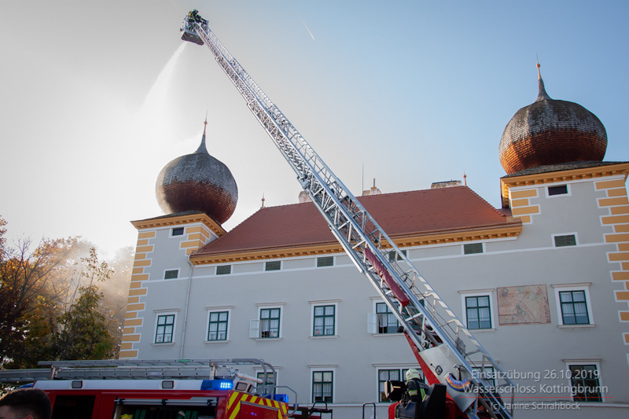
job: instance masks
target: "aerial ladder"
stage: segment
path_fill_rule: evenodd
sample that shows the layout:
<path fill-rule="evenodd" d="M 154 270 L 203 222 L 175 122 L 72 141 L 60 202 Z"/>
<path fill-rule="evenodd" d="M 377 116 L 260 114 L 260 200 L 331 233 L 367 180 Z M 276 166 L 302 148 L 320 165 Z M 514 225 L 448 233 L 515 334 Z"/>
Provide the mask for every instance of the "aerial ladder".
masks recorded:
<path fill-rule="evenodd" d="M 185 18 L 181 28 L 183 40 L 208 47 L 221 67 L 244 99 L 249 109 L 265 130 L 296 174 L 301 186 L 326 221 L 330 230 L 360 272 L 368 278 L 396 316 L 428 382 L 446 388 L 449 399 L 453 400 L 460 413 L 470 418 L 487 417 L 505 419 L 511 418 L 513 413 L 502 400 L 502 396 L 509 396 L 512 403 L 515 386 L 508 376 L 448 306 L 350 191 L 332 171 L 280 110 L 267 96 L 209 28 L 208 22 L 194 9 Z"/>

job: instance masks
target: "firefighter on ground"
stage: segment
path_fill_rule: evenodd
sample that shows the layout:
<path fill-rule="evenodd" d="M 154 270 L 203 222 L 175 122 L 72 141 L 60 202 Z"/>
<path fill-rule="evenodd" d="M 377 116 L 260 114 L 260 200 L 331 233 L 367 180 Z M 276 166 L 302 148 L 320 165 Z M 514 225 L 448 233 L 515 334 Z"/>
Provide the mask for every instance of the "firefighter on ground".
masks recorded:
<path fill-rule="evenodd" d="M 423 401 L 427 394 L 429 387 L 424 381 L 424 379 L 419 370 L 415 369 L 409 369 L 406 373 L 405 377 L 406 379 L 406 387 L 408 396 L 411 402 L 419 404 Z"/>

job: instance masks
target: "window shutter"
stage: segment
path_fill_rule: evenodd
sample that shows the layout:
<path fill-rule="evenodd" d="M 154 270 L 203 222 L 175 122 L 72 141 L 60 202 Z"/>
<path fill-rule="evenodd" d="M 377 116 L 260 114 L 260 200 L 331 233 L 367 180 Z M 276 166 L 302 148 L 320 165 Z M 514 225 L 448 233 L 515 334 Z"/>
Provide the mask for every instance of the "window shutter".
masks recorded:
<path fill-rule="evenodd" d="M 379 333 L 378 332 L 378 315 L 374 313 L 369 313 L 368 316 L 368 333 L 373 334 Z"/>
<path fill-rule="evenodd" d="M 260 320 L 256 319 L 257 320 L 250 320 L 250 326 L 249 337 L 252 338 L 259 338 Z"/>

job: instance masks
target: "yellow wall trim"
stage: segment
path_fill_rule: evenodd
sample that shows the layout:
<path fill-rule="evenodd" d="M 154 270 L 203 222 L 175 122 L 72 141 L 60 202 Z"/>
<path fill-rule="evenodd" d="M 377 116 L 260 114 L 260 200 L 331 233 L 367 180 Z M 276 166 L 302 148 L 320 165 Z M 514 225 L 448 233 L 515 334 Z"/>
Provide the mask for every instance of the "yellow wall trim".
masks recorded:
<path fill-rule="evenodd" d="M 143 281 L 148 280 L 149 276 L 148 274 L 134 274 L 132 277 L 132 282 L 139 281 Z"/>
<path fill-rule="evenodd" d="M 136 249 L 136 253 L 148 253 L 153 252 L 153 245 L 147 245 L 145 246 L 138 246 Z"/>
<path fill-rule="evenodd" d="M 150 232 L 139 232 L 138 237 L 138 242 L 142 239 L 154 238 L 156 235 L 157 234 L 153 231 L 148 231 Z"/>
<path fill-rule="evenodd" d="M 596 189 L 598 190 L 602 189 L 623 188 L 625 187 L 625 182 L 622 180 L 612 180 L 608 181 L 604 181 L 596 182 Z"/>
<path fill-rule="evenodd" d="M 610 207 L 610 213 L 613 215 L 618 215 L 629 214 L 629 206 L 620 206 L 618 207 Z"/>
<path fill-rule="evenodd" d="M 602 207 L 612 206 L 627 205 L 629 204 L 629 200 L 625 197 L 615 197 L 611 198 L 603 198 L 599 199 L 599 206 Z"/>
<path fill-rule="evenodd" d="M 190 241 L 182 242 L 180 246 L 183 249 L 193 248 L 197 249 L 204 245 L 204 244 L 202 241 L 198 240 L 192 240 L 194 241 Z"/>
<path fill-rule="evenodd" d="M 143 311 L 145 308 L 145 303 L 138 303 L 134 304 L 128 304 L 127 307 L 127 312 L 136 311 Z"/>
<path fill-rule="evenodd" d="M 127 334 L 128 335 L 123 335 L 121 341 L 124 342 L 139 342 L 140 340 L 140 335 L 138 334 L 133 335 Z"/>
<path fill-rule="evenodd" d="M 139 259 L 141 260 L 136 260 L 133 265 L 135 267 L 143 267 L 150 266 L 151 264 L 151 260 L 149 259 Z"/>
<path fill-rule="evenodd" d="M 136 358 L 138 355 L 138 351 L 136 350 L 121 350 L 119 353 L 119 359 L 125 359 Z"/>
<path fill-rule="evenodd" d="M 616 253 L 609 253 L 608 255 L 610 263 L 611 262 L 615 262 L 629 260 L 629 252 L 620 252 Z"/>
<path fill-rule="evenodd" d="M 602 222 L 604 225 L 608 224 L 612 224 L 629 223 L 629 215 L 616 215 L 614 216 L 605 216 L 601 217 Z"/>
<path fill-rule="evenodd" d="M 143 323 L 143 319 L 141 318 L 137 318 L 135 319 L 129 319 L 125 320 L 124 325 L 122 326 L 126 327 L 137 326 L 141 326 Z"/>
<path fill-rule="evenodd" d="M 142 282 L 136 282 L 132 281 L 130 284 L 130 289 L 137 289 L 141 288 L 142 284 Z"/>
<path fill-rule="evenodd" d="M 511 198 L 512 200 L 516 200 L 522 198 L 526 198 L 537 197 L 537 190 L 535 189 L 528 189 L 530 190 L 513 191 L 511 194 Z"/>
<path fill-rule="evenodd" d="M 610 197 L 614 197 L 627 196 L 627 193 L 625 188 L 624 187 L 622 188 L 608 189 L 607 191 L 607 195 Z"/>
<path fill-rule="evenodd" d="M 615 234 L 611 233 L 605 235 L 605 242 L 608 243 L 625 242 L 629 242 L 629 234 L 624 233 L 622 234 Z"/>
<path fill-rule="evenodd" d="M 617 272 L 612 272 L 612 280 L 617 281 L 625 281 L 629 280 L 629 271 L 615 271 Z"/>
<path fill-rule="evenodd" d="M 617 301 L 629 301 L 629 291 L 615 291 Z"/>
<path fill-rule="evenodd" d="M 538 205 L 534 205 L 534 206 L 523 207 L 513 208 L 512 213 L 514 217 L 518 217 L 521 215 L 527 215 L 538 214 L 540 213 L 540 209 Z"/>

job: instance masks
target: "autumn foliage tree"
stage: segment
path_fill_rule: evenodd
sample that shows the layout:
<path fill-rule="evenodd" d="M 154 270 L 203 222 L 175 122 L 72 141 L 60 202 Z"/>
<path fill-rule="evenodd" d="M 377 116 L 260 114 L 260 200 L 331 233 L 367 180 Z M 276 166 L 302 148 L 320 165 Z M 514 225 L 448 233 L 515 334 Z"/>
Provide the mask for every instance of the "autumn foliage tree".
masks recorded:
<path fill-rule="evenodd" d="M 17 368 L 36 367 L 38 361 L 66 359 L 103 359 L 117 356 L 129 280 L 127 263 L 131 260 L 131 256 L 115 259 L 116 271 L 105 262 L 99 261 L 95 249 L 79 238 L 44 240 L 31 252 L 29 240 L 20 240 L 15 247 L 9 247 L 6 242 L 6 221 L 0 217 L 0 367 Z"/>
<path fill-rule="evenodd" d="M 17 248 L 8 248 L 4 239 L 2 245 L 0 267 L 0 360 L 10 359 L 12 355 L 24 350 L 25 337 L 30 334 L 33 323 L 31 319 L 42 314 L 39 309 L 43 308 L 42 302 L 48 300 L 51 272 L 61 264 L 68 250 L 68 243 L 64 240 L 45 240 L 33 252 L 29 254 L 29 240 L 21 240 Z M 6 228 L 0 233 L 4 236 Z M 6 222 L 2 219 L 4 227 Z"/>

